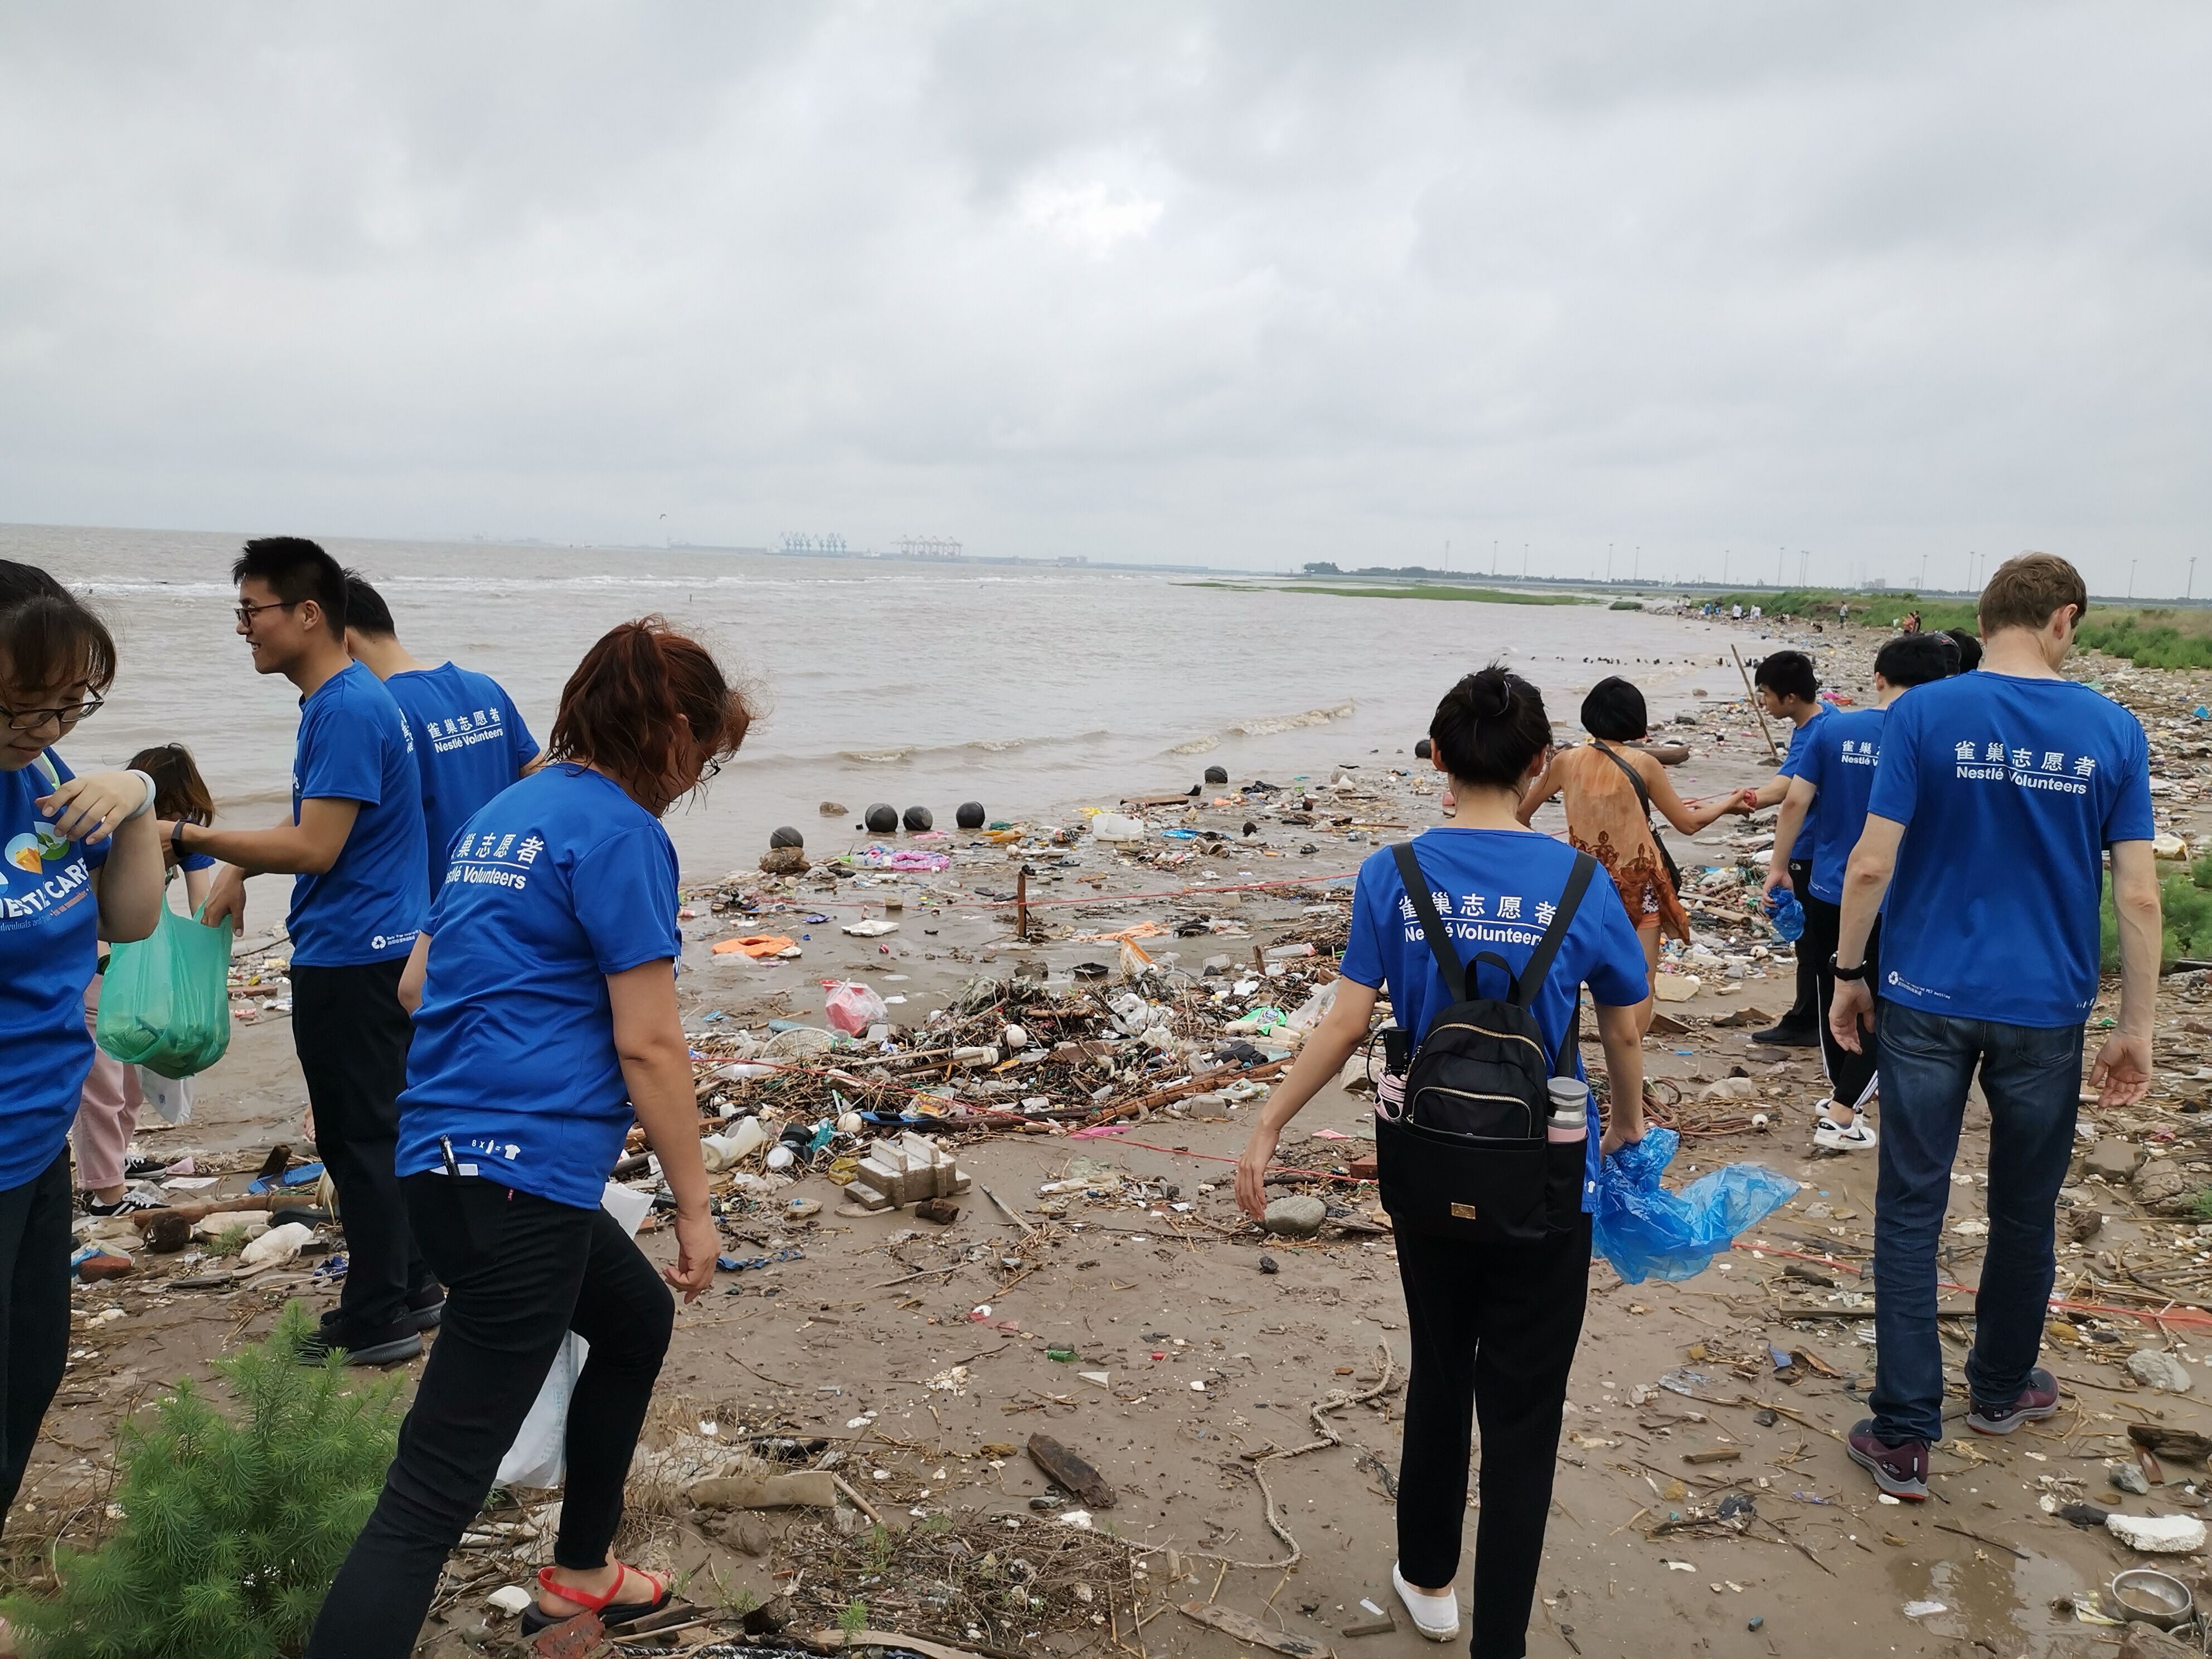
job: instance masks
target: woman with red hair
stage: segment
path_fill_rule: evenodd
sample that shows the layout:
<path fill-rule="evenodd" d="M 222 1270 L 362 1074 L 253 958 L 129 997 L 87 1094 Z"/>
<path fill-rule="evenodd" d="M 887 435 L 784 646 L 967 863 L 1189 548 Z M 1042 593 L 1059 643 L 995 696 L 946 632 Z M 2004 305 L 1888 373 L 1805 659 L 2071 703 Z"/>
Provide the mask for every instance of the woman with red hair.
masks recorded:
<path fill-rule="evenodd" d="M 678 865 L 660 817 L 739 747 L 751 712 L 705 648 L 649 617 L 615 628 L 591 649 L 564 688 L 544 767 L 497 794 L 462 827 L 400 988 L 416 1014 L 396 1164 L 418 1245 L 448 1291 L 444 1319 L 379 1502 L 324 1604 L 307 1651 L 313 1659 L 398 1659 L 412 1651 L 446 1559 L 481 1505 L 568 1333 L 591 1345 L 568 1409 L 561 1530 L 526 1633 L 592 1609 L 611 1627 L 631 1622 L 666 1604 L 667 1583 L 612 1559 L 628 1468 L 673 1326 L 673 1301 L 630 1237 L 599 1206 L 633 1117 L 646 1131 L 676 1201 L 677 1263 L 659 1275 L 692 1300 L 710 1284 L 719 1247 L 699 1146 L 693 1078 L 675 993 Z"/>

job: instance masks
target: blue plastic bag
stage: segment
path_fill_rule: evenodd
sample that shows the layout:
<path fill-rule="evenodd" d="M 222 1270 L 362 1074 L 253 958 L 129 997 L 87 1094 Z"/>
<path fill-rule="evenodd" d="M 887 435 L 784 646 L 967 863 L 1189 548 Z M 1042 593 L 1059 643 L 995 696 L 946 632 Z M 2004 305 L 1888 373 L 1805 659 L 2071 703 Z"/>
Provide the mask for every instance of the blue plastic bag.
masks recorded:
<path fill-rule="evenodd" d="M 1602 1160 L 1597 1188 L 1597 1206 L 1593 1218 L 1593 1242 L 1626 1283 L 1688 1279 L 1701 1272 L 1740 1235 L 1784 1204 L 1798 1191 L 1798 1182 L 1761 1165 L 1740 1164 L 1710 1172 L 1678 1193 L 1663 1188 L 1660 1178 L 1679 1149 L 1679 1135 L 1670 1128 L 1651 1127 L 1640 1141 L 1623 1146 Z"/>

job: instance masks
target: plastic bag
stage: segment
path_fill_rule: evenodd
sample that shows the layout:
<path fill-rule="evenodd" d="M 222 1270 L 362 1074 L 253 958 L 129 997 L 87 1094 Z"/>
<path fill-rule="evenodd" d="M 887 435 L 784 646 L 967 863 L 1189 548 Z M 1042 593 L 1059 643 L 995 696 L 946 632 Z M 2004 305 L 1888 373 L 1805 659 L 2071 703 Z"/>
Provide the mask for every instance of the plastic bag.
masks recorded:
<path fill-rule="evenodd" d="M 825 999 L 825 1015 L 830 1026 L 853 1036 L 863 1035 L 872 1024 L 888 1020 L 888 1009 L 883 999 L 873 988 L 857 981 L 830 983 Z"/>
<path fill-rule="evenodd" d="M 180 1079 L 204 1071 L 222 1058 L 230 1037 L 228 976 L 234 926 L 229 920 L 213 928 L 164 906 L 154 933 L 143 940 L 115 945 L 103 980 L 94 1035 L 100 1048 L 126 1064 L 139 1065 L 166 1078 Z"/>
<path fill-rule="evenodd" d="M 539 1488 L 559 1486 L 564 1480 L 566 1427 L 571 1399 L 590 1350 L 586 1340 L 571 1331 L 565 1335 L 538 1395 L 495 1476 L 495 1486 Z M 601 1205 L 632 1237 L 651 1206 L 651 1196 L 609 1181 L 603 1190 Z"/>
<path fill-rule="evenodd" d="M 1593 1224 L 1593 1243 L 1626 1283 L 1688 1279 L 1701 1272 L 1740 1235 L 1784 1203 L 1799 1190 L 1796 1180 L 1758 1164 L 1735 1164 L 1710 1172 L 1677 1193 L 1661 1185 L 1661 1177 L 1679 1148 L 1679 1135 L 1670 1128 L 1651 1127 L 1640 1141 L 1622 1147 L 1601 1162 Z"/>

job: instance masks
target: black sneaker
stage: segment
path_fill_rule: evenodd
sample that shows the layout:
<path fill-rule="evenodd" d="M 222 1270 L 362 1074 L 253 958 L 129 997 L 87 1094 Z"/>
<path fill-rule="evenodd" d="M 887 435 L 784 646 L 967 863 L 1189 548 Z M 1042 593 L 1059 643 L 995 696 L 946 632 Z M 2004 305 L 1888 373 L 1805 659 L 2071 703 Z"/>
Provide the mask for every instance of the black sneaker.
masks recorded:
<path fill-rule="evenodd" d="M 1996 1436 L 2008 1434 L 2023 1423 L 2052 1417 L 2059 1409 L 2059 1396 L 2053 1374 L 2041 1368 L 2032 1369 L 2026 1389 L 2010 1404 L 1998 1407 L 1973 1402 L 1967 1416 L 1968 1425 L 1978 1433 Z"/>
<path fill-rule="evenodd" d="M 302 1364 L 320 1364 L 331 1351 L 344 1351 L 344 1363 L 350 1365 L 386 1365 L 420 1356 L 425 1347 L 419 1332 L 410 1321 L 404 1320 L 378 1328 L 364 1328 L 343 1316 L 325 1316 L 315 1334 L 302 1342 L 298 1358 Z"/>
<path fill-rule="evenodd" d="M 1872 1418 L 1859 1422 L 1848 1436 L 1847 1452 L 1851 1461 L 1870 1472 L 1881 1492 L 1901 1499 L 1921 1502 L 1928 1498 L 1929 1450 L 1926 1442 L 1915 1438 L 1893 1445 L 1880 1440 L 1874 1433 Z"/>
<path fill-rule="evenodd" d="M 1792 1048 L 1818 1048 L 1820 1041 L 1817 1028 L 1811 1021 L 1798 1022 L 1785 1018 L 1774 1026 L 1753 1034 L 1751 1042 L 1763 1046 Z"/>
<path fill-rule="evenodd" d="M 443 1288 L 434 1280 L 412 1292 L 408 1298 L 403 1321 L 419 1333 L 436 1328 L 441 1323 L 446 1298 Z"/>

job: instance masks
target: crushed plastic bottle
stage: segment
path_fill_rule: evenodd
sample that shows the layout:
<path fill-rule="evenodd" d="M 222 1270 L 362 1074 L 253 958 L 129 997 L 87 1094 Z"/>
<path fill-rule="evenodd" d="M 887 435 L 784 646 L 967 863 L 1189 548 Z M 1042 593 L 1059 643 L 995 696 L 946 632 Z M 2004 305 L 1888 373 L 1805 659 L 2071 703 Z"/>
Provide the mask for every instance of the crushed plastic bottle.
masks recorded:
<path fill-rule="evenodd" d="M 1766 908 L 1778 937 L 1785 942 L 1794 944 L 1802 936 L 1806 920 L 1802 905 L 1794 893 L 1785 888 L 1770 896 Z"/>

